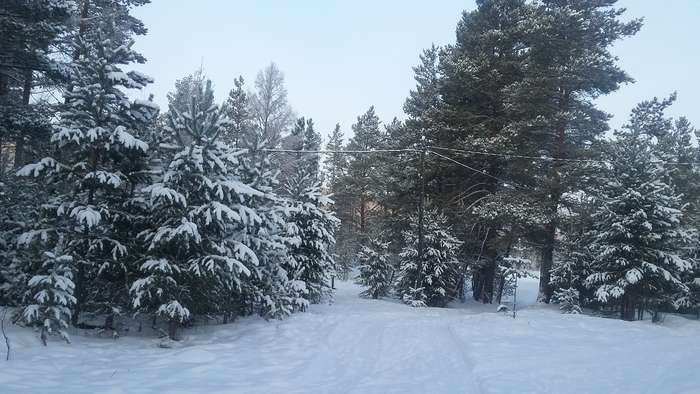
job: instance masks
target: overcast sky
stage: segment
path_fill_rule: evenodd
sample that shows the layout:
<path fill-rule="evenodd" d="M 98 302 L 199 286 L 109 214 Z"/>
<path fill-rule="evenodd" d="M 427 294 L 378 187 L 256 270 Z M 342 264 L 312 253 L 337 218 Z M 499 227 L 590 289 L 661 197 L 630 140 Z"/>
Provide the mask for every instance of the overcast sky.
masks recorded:
<path fill-rule="evenodd" d="M 299 115 L 313 118 L 319 131 L 325 136 L 339 122 L 347 136 L 357 116 L 373 104 L 383 122 L 403 116 L 402 105 L 408 93 L 414 86 L 412 67 L 417 64 L 419 53 L 433 43 L 442 45 L 454 42 L 454 30 L 463 10 L 475 8 L 474 0 L 348 0 L 267 0 L 249 1 L 227 0 L 153 0 L 152 4 L 137 9 L 134 14 L 143 20 L 149 29 L 148 35 L 137 39 L 136 48 L 148 58 L 148 64 L 137 67 L 157 80 L 144 94 L 153 93 L 156 101 L 163 109 L 167 108 L 166 93 L 173 88 L 175 80 L 202 67 L 214 84 L 218 102 L 223 101 L 238 75 L 242 75 L 250 88 L 258 70 L 273 60 L 285 73 L 290 103 Z M 621 58 L 620 65 L 638 81 L 599 101 L 601 108 L 616 116 L 611 124 L 616 128 L 623 123 L 632 107 L 641 100 L 678 91 L 679 99 L 671 112 L 673 116 L 686 115 L 695 125 L 700 126 L 700 0 L 620 0 L 619 4 L 628 9 L 627 17 L 645 17 L 645 25 L 638 35 L 617 45 L 613 51 Z"/>

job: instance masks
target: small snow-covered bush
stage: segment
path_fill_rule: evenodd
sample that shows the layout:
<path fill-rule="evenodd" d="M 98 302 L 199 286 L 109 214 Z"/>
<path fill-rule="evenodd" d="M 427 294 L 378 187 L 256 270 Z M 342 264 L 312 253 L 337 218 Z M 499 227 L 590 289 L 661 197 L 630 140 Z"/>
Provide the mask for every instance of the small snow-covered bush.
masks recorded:
<path fill-rule="evenodd" d="M 71 343 L 66 329 L 71 317 L 71 308 L 77 300 L 73 295 L 75 288 L 71 266 L 73 262 L 72 257 L 67 255 L 57 255 L 51 252 L 44 252 L 45 260 L 42 265 L 41 271 L 32 277 L 28 283 L 27 297 L 29 302 L 25 307 L 22 315 L 25 322 L 29 324 L 41 327 L 41 340 L 46 346 L 49 335 L 57 334 L 66 341 Z"/>
<path fill-rule="evenodd" d="M 402 301 L 407 304 L 413 307 L 427 307 L 427 297 L 425 293 L 425 288 L 416 288 L 410 287 L 407 292 L 404 293 L 402 297 Z"/>
<path fill-rule="evenodd" d="M 568 288 L 566 289 L 560 289 L 555 291 L 553 297 L 554 302 L 560 305 L 560 309 L 565 313 L 570 314 L 579 314 L 583 312 L 580 305 L 580 296 L 579 291 L 573 288 Z"/>

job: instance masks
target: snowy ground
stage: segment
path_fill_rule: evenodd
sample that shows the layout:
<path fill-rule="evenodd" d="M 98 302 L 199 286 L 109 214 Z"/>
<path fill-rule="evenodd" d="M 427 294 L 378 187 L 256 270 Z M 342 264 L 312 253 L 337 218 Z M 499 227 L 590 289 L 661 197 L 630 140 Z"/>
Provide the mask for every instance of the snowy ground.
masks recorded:
<path fill-rule="evenodd" d="M 530 307 L 520 312 L 516 320 L 494 312 L 495 306 L 470 305 L 449 309 L 413 309 L 390 300 L 376 301 L 357 298 L 361 289 L 350 283 L 340 283 L 334 305 L 313 306 L 310 312 L 296 315 L 284 321 L 265 322 L 259 319 L 247 319 L 228 326 L 212 326 L 187 331 L 183 346 L 173 349 L 160 349 L 152 338 L 125 337 L 115 340 L 74 335 L 72 346 L 54 341 L 45 349 L 29 329 L 9 328 L 13 349 L 11 362 L 0 361 L 0 393 L 383 393 L 700 393 L 700 340 L 700 322 L 670 316 L 663 325 L 581 316 L 562 315 L 550 307 Z M 533 305 L 536 283 L 532 280 L 521 287 L 520 299 Z"/>

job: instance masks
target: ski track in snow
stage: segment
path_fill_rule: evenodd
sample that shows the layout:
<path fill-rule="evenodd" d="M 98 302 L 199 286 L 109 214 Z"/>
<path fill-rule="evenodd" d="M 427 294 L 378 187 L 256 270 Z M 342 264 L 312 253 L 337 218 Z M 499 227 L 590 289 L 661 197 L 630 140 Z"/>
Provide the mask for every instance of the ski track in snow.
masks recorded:
<path fill-rule="evenodd" d="M 516 320 L 495 311 L 496 306 L 471 303 L 446 309 L 411 308 L 392 300 L 371 300 L 359 298 L 360 287 L 348 282 L 339 284 L 333 305 L 314 305 L 309 312 L 296 314 L 285 320 L 268 322 L 251 317 L 226 326 L 204 326 L 185 331 L 185 341 L 174 349 L 158 349 L 156 340 L 142 337 L 123 337 L 117 340 L 90 337 L 74 333 L 72 346 L 53 339 L 47 349 L 40 345 L 36 334 L 30 330 L 11 327 L 9 333 L 13 347 L 11 362 L 0 361 L 0 393 L 349 393 L 466 393 L 471 394 L 514 393 L 700 393 L 700 376 L 695 370 L 700 363 L 700 322 L 670 315 L 662 325 L 583 316 L 562 315 L 554 307 L 532 306 L 520 311 Z M 532 280 L 522 287 L 518 297 L 532 305 L 536 296 L 536 282 Z"/>

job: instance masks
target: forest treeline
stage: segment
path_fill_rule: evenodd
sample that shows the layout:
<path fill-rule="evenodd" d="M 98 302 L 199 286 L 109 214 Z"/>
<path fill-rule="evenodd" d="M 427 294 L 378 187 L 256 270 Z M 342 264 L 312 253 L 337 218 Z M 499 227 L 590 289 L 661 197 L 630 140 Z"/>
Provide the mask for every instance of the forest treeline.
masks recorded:
<path fill-rule="evenodd" d="M 583 307 L 619 312 L 624 319 L 642 318 L 644 311 L 696 311 L 700 305 L 700 269 L 698 258 L 698 200 L 700 185 L 698 133 L 685 118 L 673 119 L 665 114 L 676 94 L 639 103 L 621 130 L 609 130 L 610 115 L 597 108 L 596 99 L 632 82 L 610 50 L 617 41 L 635 36 L 643 21 L 627 19 L 614 0 L 481 0 L 458 21 L 455 43 L 425 50 L 414 70 L 417 85 L 404 104 L 406 119 L 382 123 L 372 107 L 357 118 L 347 142 L 339 125 L 331 133 L 321 156 L 322 138 L 311 119 L 299 117 L 288 103 L 283 74 L 274 63 L 263 69 L 249 87 L 239 76 L 224 103 L 215 103 L 213 85 L 200 70 L 177 81 L 165 109 L 127 94 L 153 83 L 150 77 L 128 69 L 146 58 L 133 50 L 133 41 L 148 30 L 130 11 L 149 0 L 11 0 L 0 5 L 0 304 L 16 307 L 15 321 L 40 327 L 43 340 L 55 332 L 67 338 L 67 326 L 115 328 L 117 319 L 142 315 L 152 317 L 154 328 L 164 323 L 169 337 L 176 340 L 179 327 L 207 318 L 226 322 L 252 313 L 275 319 L 332 297 L 331 278 L 357 269 L 367 297 L 396 295 L 412 306 L 443 306 L 467 294 L 483 303 L 499 302 L 515 277 L 528 274 L 528 257 L 540 264 L 540 302 L 559 302 L 565 311 L 580 312 Z"/>
<path fill-rule="evenodd" d="M 311 121 L 299 120 L 289 133 L 284 134 L 293 120 L 280 70 L 273 63 L 259 73 L 252 91 L 244 90 L 242 78 L 238 78 L 225 103 L 216 105 L 212 84 L 199 71 L 177 81 L 174 91 L 168 95 L 168 109 L 162 113 L 152 100 L 130 99 L 126 91 L 146 89 L 152 78 L 126 68 L 145 59 L 132 49 L 135 36 L 146 34 L 146 26 L 129 14 L 132 8 L 149 1 L 94 0 L 12 1 L 2 5 L 2 42 L 4 58 L 1 71 L 2 141 L 6 163 L 3 168 L 0 244 L 0 303 L 17 307 L 15 321 L 39 327 L 44 344 L 52 333 L 68 339 L 66 327 L 118 329 L 118 321 L 135 316 L 153 316 L 153 327 L 178 340 L 178 328 L 208 318 L 225 322 L 253 313 L 268 318 L 280 318 L 331 297 L 333 235 L 338 222 L 331 210 L 333 202 L 321 192 L 319 156 L 273 163 L 263 148 L 284 144 L 321 143 Z M 61 99 L 42 97 L 42 92 L 62 95 Z"/>
<path fill-rule="evenodd" d="M 698 132 L 685 118 L 672 119 L 664 113 L 677 97 L 651 98 L 635 107 L 623 128 L 610 131 L 610 115 L 597 108 L 597 99 L 634 81 L 620 66 L 610 48 L 618 41 L 633 37 L 642 26 L 642 20 L 625 18 L 625 10 L 615 7 L 617 1 L 481 0 L 474 11 L 465 11 L 457 26 L 455 43 L 425 50 L 414 70 L 417 84 L 403 106 L 408 119 L 381 125 L 372 108 L 357 119 L 347 145 L 342 143 L 342 134 L 336 129 L 326 147 L 330 150 L 407 150 L 403 152 L 358 156 L 333 154 L 326 164 L 328 180 L 341 223 L 336 250 L 342 262 L 352 261 L 359 249 L 362 272 L 360 281 L 369 286 L 368 294 L 378 296 L 392 290 L 408 302 L 440 306 L 467 293 L 483 303 L 499 302 L 513 276 L 526 274 L 527 258 L 540 265 L 539 301 L 561 303 L 565 311 L 580 311 L 582 306 L 618 313 L 625 319 L 641 318 L 646 311 L 697 310 L 700 280 L 697 261 L 698 199 L 700 195 Z M 424 243 L 418 243 L 416 225 L 423 221 Z M 425 201 L 425 215 L 420 215 L 421 201 Z"/>

